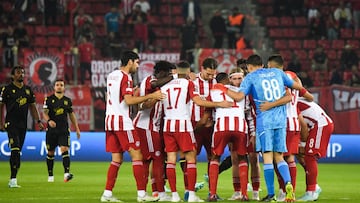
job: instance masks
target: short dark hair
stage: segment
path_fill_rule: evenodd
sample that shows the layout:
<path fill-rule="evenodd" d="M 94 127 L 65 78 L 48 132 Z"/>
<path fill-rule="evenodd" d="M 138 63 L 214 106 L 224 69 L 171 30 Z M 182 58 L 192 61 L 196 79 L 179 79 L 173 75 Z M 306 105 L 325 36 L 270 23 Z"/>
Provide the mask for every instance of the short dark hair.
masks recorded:
<path fill-rule="evenodd" d="M 124 51 L 121 56 L 121 60 L 120 58 L 122 66 L 126 66 L 130 60 L 134 60 L 139 59 L 139 55 L 133 51 L 127 50 L 129 51 Z"/>
<path fill-rule="evenodd" d="M 255 66 L 259 66 L 263 65 L 263 63 L 261 57 L 258 55 L 254 54 L 254 55 L 249 56 L 246 62 L 246 64 L 255 65 Z"/>
<path fill-rule="evenodd" d="M 225 79 L 228 78 L 228 74 L 224 72 L 220 72 L 222 73 L 218 73 L 215 78 L 217 82 L 218 83 L 219 83 Z"/>
<path fill-rule="evenodd" d="M 170 72 L 171 68 L 173 67 L 171 66 L 175 66 L 173 64 L 167 61 L 161 60 L 162 61 L 158 61 L 155 65 L 154 68 L 154 72 L 155 74 L 161 72 Z"/>
<path fill-rule="evenodd" d="M 213 70 L 217 69 L 218 64 L 217 61 L 213 58 L 206 58 L 202 63 L 203 68 L 207 69 L 205 68 L 215 69 Z"/>
<path fill-rule="evenodd" d="M 15 75 L 15 71 L 18 69 L 23 69 L 24 71 L 24 67 L 20 65 L 17 65 L 13 66 L 13 67 L 11 71 L 11 75 Z"/>
<path fill-rule="evenodd" d="M 184 61 L 180 61 L 177 65 L 178 68 L 190 68 L 190 63 L 188 61 L 182 60 Z"/>
<path fill-rule="evenodd" d="M 243 69 L 246 68 L 246 59 L 240 58 L 242 59 L 238 59 L 236 62 L 236 66 Z"/>
<path fill-rule="evenodd" d="M 272 55 L 268 58 L 268 62 L 274 62 L 278 64 L 279 66 L 283 66 L 284 62 L 284 61 L 281 55 L 279 54 L 274 54 Z"/>

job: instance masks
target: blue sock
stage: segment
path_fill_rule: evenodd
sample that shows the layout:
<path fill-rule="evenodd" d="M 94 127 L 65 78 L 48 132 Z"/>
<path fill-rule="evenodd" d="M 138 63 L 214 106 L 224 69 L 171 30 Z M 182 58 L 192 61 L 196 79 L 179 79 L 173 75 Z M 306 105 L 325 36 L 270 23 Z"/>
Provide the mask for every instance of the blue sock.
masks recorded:
<path fill-rule="evenodd" d="M 277 167 L 280 174 L 283 179 L 285 184 L 289 182 L 291 182 L 290 172 L 289 169 L 288 164 L 284 161 L 280 161 L 282 162 L 277 163 Z"/>
<path fill-rule="evenodd" d="M 268 194 L 269 195 L 273 195 L 275 194 L 274 181 L 274 168 L 273 164 L 264 164 L 264 175 L 267 188 Z"/>

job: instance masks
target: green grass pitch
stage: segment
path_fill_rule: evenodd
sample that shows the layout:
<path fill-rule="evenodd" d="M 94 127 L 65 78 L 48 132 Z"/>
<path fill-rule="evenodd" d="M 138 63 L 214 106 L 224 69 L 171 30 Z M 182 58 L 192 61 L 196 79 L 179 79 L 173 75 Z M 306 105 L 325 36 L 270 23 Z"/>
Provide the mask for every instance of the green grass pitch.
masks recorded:
<path fill-rule="evenodd" d="M 22 162 L 18 177 L 18 184 L 22 186 L 21 188 L 12 189 L 8 188 L 9 166 L 8 162 L 1 161 L 0 164 L 0 203 L 7 203 L 14 202 L 19 203 L 25 202 L 28 203 L 45 203 L 66 202 L 83 203 L 100 202 L 100 197 L 105 186 L 106 174 L 109 162 L 71 162 L 71 170 L 74 175 L 74 179 L 67 183 L 63 183 L 62 161 L 55 161 L 55 183 L 47 183 L 47 175 L 46 162 Z M 352 202 L 360 202 L 360 177 L 359 173 L 360 169 L 360 164 L 320 164 L 318 181 L 323 190 L 317 202 L 329 203 Z M 128 161 L 121 166 L 119 173 L 118 180 L 112 193 L 125 202 L 136 202 L 136 193 L 135 182 L 132 173 L 131 164 Z M 231 196 L 233 191 L 232 186 L 231 169 L 219 175 L 218 192 L 219 196 L 225 199 Z M 299 197 L 304 193 L 305 187 L 305 183 L 304 172 L 301 167 L 298 167 L 297 187 L 296 196 Z M 177 164 L 177 179 L 178 191 L 181 197 L 183 196 L 183 181 L 179 164 Z M 206 172 L 206 163 L 198 163 L 198 182 L 203 181 L 203 176 Z M 196 193 L 202 198 L 206 199 L 208 192 L 207 186 Z M 262 177 L 261 187 L 263 191 L 260 193 L 261 197 L 266 196 L 266 187 Z M 252 197 L 250 191 L 248 196 Z M 223 200 L 222 202 L 232 202 Z"/>

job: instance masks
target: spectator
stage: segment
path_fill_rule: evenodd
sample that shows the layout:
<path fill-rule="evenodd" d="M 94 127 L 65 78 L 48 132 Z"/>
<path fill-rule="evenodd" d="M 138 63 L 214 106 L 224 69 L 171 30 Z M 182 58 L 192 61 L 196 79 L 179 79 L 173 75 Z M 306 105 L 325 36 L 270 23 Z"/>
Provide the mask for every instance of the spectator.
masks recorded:
<path fill-rule="evenodd" d="M 91 16 L 86 14 L 83 8 L 80 8 L 78 13 L 75 17 L 74 19 L 75 33 L 75 39 L 79 40 L 81 38 L 79 38 L 84 28 L 83 27 L 83 26 L 87 26 L 87 29 L 92 26 L 93 20 Z"/>
<path fill-rule="evenodd" d="M 340 28 L 351 28 L 352 25 L 351 24 L 352 16 L 351 11 L 349 8 L 345 7 L 345 5 L 343 1 L 341 1 L 340 0 L 339 5 L 334 12 L 334 17 L 337 22 L 338 23 Z"/>
<path fill-rule="evenodd" d="M 243 49 L 251 48 L 250 44 L 246 38 L 245 38 L 243 34 L 239 33 L 236 33 L 236 40 L 237 38 L 236 45 L 236 50 L 239 51 Z"/>
<path fill-rule="evenodd" d="M 181 57 L 180 55 L 181 60 L 186 60 L 190 63 L 192 63 L 191 56 L 191 52 L 190 55 L 187 51 L 187 50 L 194 49 L 195 45 L 195 44 L 197 41 L 197 30 L 196 26 L 192 23 L 192 21 L 191 17 L 189 17 L 185 24 L 181 27 L 180 31 L 181 49 Z"/>
<path fill-rule="evenodd" d="M 145 14 L 149 14 L 151 8 L 149 2 L 145 0 L 138 0 L 138 2 L 137 0 L 133 6 L 133 10 L 138 4 L 140 7 L 142 12 L 147 13 Z"/>
<path fill-rule="evenodd" d="M 359 68 L 355 65 L 353 65 L 351 69 L 352 74 L 351 75 L 350 86 L 356 87 L 360 87 L 360 73 Z"/>
<path fill-rule="evenodd" d="M 120 22 L 123 18 L 122 14 L 120 13 L 116 7 L 111 7 L 110 13 L 109 11 L 105 16 L 105 30 L 108 35 L 110 32 L 114 32 L 116 38 L 120 39 Z"/>
<path fill-rule="evenodd" d="M 79 4 L 78 0 L 67 0 L 69 1 L 64 1 L 65 5 L 63 6 L 66 8 L 65 11 L 65 24 L 68 25 L 70 24 L 70 22 L 78 11 L 80 5 Z"/>
<path fill-rule="evenodd" d="M 308 10 L 308 20 L 309 24 L 316 18 L 320 15 L 320 13 L 316 6 L 315 2 L 311 2 L 310 7 Z"/>
<path fill-rule="evenodd" d="M 337 23 L 336 23 L 334 18 L 332 14 L 328 14 L 328 16 L 326 20 L 327 37 L 328 40 L 334 40 L 338 39 L 339 33 L 339 27 Z"/>
<path fill-rule="evenodd" d="M 343 84 L 343 78 L 342 74 L 343 75 L 340 69 L 341 68 L 334 68 L 331 72 L 331 76 L 329 84 L 331 85 L 336 84 L 340 85 Z"/>
<path fill-rule="evenodd" d="M 80 78 L 81 84 L 85 84 L 85 79 L 88 71 L 88 73 L 89 77 L 91 81 L 91 77 L 92 74 L 91 69 L 91 61 L 95 55 L 95 50 L 93 44 L 90 42 L 88 37 L 84 37 L 83 36 L 82 41 L 78 46 L 79 51 L 80 69 Z"/>
<path fill-rule="evenodd" d="M 6 31 L 2 34 L 0 44 L 0 50 L 2 47 L 3 51 L 3 62 L 5 67 L 9 67 L 9 68 L 14 66 L 14 51 L 13 51 L 18 45 L 18 40 L 15 38 L 14 29 L 12 26 L 13 25 L 8 25 L 8 27 Z"/>
<path fill-rule="evenodd" d="M 222 17 L 221 12 L 220 10 L 216 10 L 213 16 L 210 21 L 210 28 L 212 32 L 214 39 L 214 43 L 213 47 L 219 49 L 219 48 L 223 48 L 223 43 L 224 37 L 226 34 L 226 23 L 224 18 Z"/>
<path fill-rule="evenodd" d="M 24 27 L 24 24 L 20 21 L 19 21 L 17 26 L 14 31 L 14 35 L 15 37 L 19 42 L 19 46 L 20 48 L 29 47 L 29 37 L 27 33 L 27 31 Z"/>
<path fill-rule="evenodd" d="M 140 16 L 143 22 L 147 22 L 147 14 L 142 11 L 140 5 L 135 5 L 133 10 L 129 15 L 125 17 L 124 24 L 124 30 L 127 30 L 129 24 L 130 30 L 131 33 L 134 29 L 134 25 Z"/>
<path fill-rule="evenodd" d="M 317 40 L 319 39 L 323 39 L 325 38 L 327 34 L 326 33 L 326 25 L 324 19 L 319 12 L 318 15 L 313 18 L 312 19 L 309 26 L 309 37 Z"/>
<path fill-rule="evenodd" d="M 44 17 L 45 25 L 47 26 L 51 25 L 50 24 L 49 20 L 51 20 L 51 24 L 54 25 L 58 24 L 57 23 L 57 0 L 44 0 Z"/>
<path fill-rule="evenodd" d="M 198 25 L 197 24 L 202 17 L 201 9 L 199 4 L 197 0 L 186 0 L 182 5 L 182 15 L 186 23 L 190 17 L 192 20 L 192 22 L 194 25 Z"/>
<path fill-rule="evenodd" d="M 293 52 L 291 56 L 291 61 L 289 62 L 286 70 L 294 72 L 298 74 L 301 72 L 302 68 L 302 66 L 299 60 L 297 54 Z"/>
<path fill-rule="evenodd" d="M 87 21 L 77 30 L 75 37 L 76 37 L 76 41 L 79 42 L 81 41 L 83 37 L 88 37 L 92 42 L 95 39 L 96 33 L 94 25 L 91 22 Z"/>
<path fill-rule="evenodd" d="M 228 17 L 228 25 L 227 29 L 228 39 L 228 48 L 231 49 L 235 49 L 236 47 L 236 41 L 237 41 L 236 37 L 236 33 L 243 33 L 244 24 L 245 18 L 243 14 L 239 13 L 239 11 L 238 7 L 234 7 L 232 10 L 232 14 L 229 16 Z"/>
<path fill-rule="evenodd" d="M 318 46 L 315 51 L 312 60 L 312 70 L 317 71 L 327 71 L 327 66 L 328 60 L 327 55 L 324 51 L 323 47 L 322 46 Z"/>
<path fill-rule="evenodd" d="M 160 10 L 161 0 L 149 0 L 150 5 L 152 13 L 155 14 L 159 14 Z"/>
<path fill-rule="evenodd" d="M 140 53 L 144 51 L 147 43 L 148 41 L 148 29 L 147 25 L 142 18 L 142 16 L 138 14 L 137 18 L 134 23 L 134 32 L 133 36 L 135 41 L 135 46 Z"/>
<path fill-rule="evenodd" d="M 301 80 L 302 84 L 305 88 L 309 88 L 313 87 L 313 82 L 312 80 L 307 73 L 308 72 L 301 72 L 299 73 L 299 77 Z"/>
<path fill-rule="evenodd" d="M 353 1 L 353 6 L 352 4 L 353 12 L 354 26 L 355 30 L 358 30 L 360 27 L 360 1 Z"/>
<path fill-rule="evenodd" d="M 120 7 L 124 16 L 130 16 L 131 12 L 132 14 L 134 4 L 135 2 L 135 0 L 122 0 L 120 4 Z M 112 6 L 115 7 L 117 6 Z"/>
<path fill-rule="evenodd" d="M 340 63 L 342 70 L 351 70 L 351 69 L 353 65 L 357 66 L 359 61 L 359 59 L 356 52 L 352 49 L 351 45 L 347 44 L 346 44 L 342 52 L 340 59 Z"/>
<path fill-rule="evenodd" d="M 122 53 L 122 47 L 123 47 L 121 42 L 120 41 L 120 40 L 115 38 L 115 34 L 112 32 L 110 32 L 104 42 L 104 49 L 102 49 L 103 53 L 101 54 L 105 57 L 109 57 L 114 60 L 119 60 L 119 53 Z"/>

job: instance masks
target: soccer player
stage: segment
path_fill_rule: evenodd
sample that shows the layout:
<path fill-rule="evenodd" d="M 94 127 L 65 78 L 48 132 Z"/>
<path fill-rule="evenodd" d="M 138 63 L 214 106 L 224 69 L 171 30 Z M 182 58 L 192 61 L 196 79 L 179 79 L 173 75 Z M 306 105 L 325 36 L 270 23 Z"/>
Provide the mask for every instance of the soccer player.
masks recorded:
<path fill-rule="evenodd" d="M 295 156 L 298 152 L 298 145 L 300 141 L 300 126 L 298 118 L 298 114 L 297 105 L 299 94 L 299 90 L 293 89 L 288 89 L 291 93 L 291 102 L 286 104 L 287 125 L 286 136 L 286 143 L 287 151 L 283 155 L 285 160 L 288 164 L 291 178 L 291 182 L 295 192 L 296 182 L 296 177 L 297 171 L 296 167 Z M 270 56 L 268 60 L 268 67 L 277 68 L 283 71 L 283 65 L 284 61 L 281 55 L 277 54 Z M 280 201 L 285 201 L 285 184 L 275 167 L 275 171 L 277 172 L 279 185 L 280 188 L 277 200 Z M 298 81 L 299 80 L 295 73 L 290 71 L 284 72 L 292 79 Z M 313 99 L 312 95 L 306 91 L 307 94 L 301 96 L 304 96 L 311 100 Z"/>
<path fill-rule="evenodd" d="M 224 92 L 234 99 L 239 100 L 243 99 L 245 95 L 252 94 L 256 107 L 256 150 L 262 152 L 264 161 L 264 176 L 267 187 L 268 195 L 261 200 L 264 201 L 271 201 L 276 200 L 275 196 L 274 181 L 274 168 L 273 161 L 275 161 L 278 169 L 286 185 L 286 201 L 289 202 L 294 201 L 293 187 L 291 181 L 288 165 L 283 158 L 283 152 L 286 152 L 286 110 L 284 105 L 276 106 L 280 104 L 285 104 L 291 100 L 290 95 L 285 95 L 285 86 L 291 87 L 297 89 L 303 89 L 303 87 L 298 83 L 290 79 L 283 71 L 273 68 L 264 69 L 260 55 L 251 55 L 247 60 L 248 69 L 250 73 L 245 77 L 239 89 L 239 92 L 235 92 L 230 90 L 224 86 L 220 85 L 216 88 L 222 88 Z M 275 107 L 265 111 L 260 111 L 260 105 L 265 102 L 272 102 L 277 101 Z"/>
<path fill-rule="evenodd" d="M 41 131 L 44 127 L 40 119 L 39 114 L 35 102 L 35 96 L 33 92 L 29 86 L 25 85 L 23 81 L 24 79 L 25 71 L 22 66 L 14 66 L 11 71 L 11 78 L 12 82 L 6 86 L 1 89 L 0 98 L 0 130 L 2 131 L 6 130 L 8 135 L 9 142 L 9 146 L 11 151 L 10 160 L 10 169 L 11 173 L 9 182 L 8 184 L 9 188 L 17 188 L 21 187 L 17 183 L 17 174 L 20 167 L 20 154 L 24 143 L 27 127 L 28 110 L 30 109 L 30 112 L 33 118 L 36 122 Z M 6 106 L 6 110 L 5 123 L 3 117 L 3 111 L 5 105 Z"/>
<path fill-rule="evenodd" d="M 171 197 L 166 194 L 164 188 L 164 170 L 163 165 L 165 158 L 162 135 L 160 137 L 160 125 L 162 117 L 162 109 L 161 103 L 156 100 L 148 100 L 145 102 L 141 103 L 137 115 L 134 120 L 134 125 L 139 136 L 141 149 L 143 156 L 145 168 L 146 179 L 148 179 L 149 169 L 150 164 L 152 161 L 152 187 L 154 196 L 158 192 L 159 201 L 170 201 Z M 154 74 L 147 77 L 141 82 L 140 88 L 140 96 L 144 96 L 153 92 L 160 86 L 164 83 L 168 82 L 173 76 L 169 77 L 171 68 L 174 65 L 166 61 L 158 61 L 154 67 Z"/>
<path fill-rule="evenodd" d="M 133 174 L 135 178 L 137 187 L 137 202 L 152 201 L 156 201 L 159 199 L 148 195 L 144 192 L 146 188 L 145 175 L 143 164 L 143 158 L 140 149 L 140 142 L 139 137 L 136 132 L 129 114 L 130 110 L 130 105 L 135 105 L 143 102 L 149 99 L 161 100 L 163 97 L 162 93 L 159 91 L 143 96 L 133 96 L 133 82 L 131 77 L 131 73 L 135 73 L 139 65 L 139 55 L 132 51 L 126 51 L 122 53 L 121 60 L 121 68 L 115 70 L 108 75 L 107 80 L 106 114 L 105 121 L 106 145 L 106 151 L 112 153 L 112 160 L 107 173 L 107 179 L 105 189 L 101 197 L 101 202 L 120 202 L 120 200 L 113 196 L 112 191 L 114 187 L 119 168 L 123 160 L 123 152 L 128 151 L 132 160 Z"/>
<path fill-rule="evenodd" d="M 167 163 L 166 170 L 167 176 L 172 193 L 172 202 L 180 202 L 181 200 L 176 188 L 176 176 L 175 169 L 177 156 L 177 152 L 180 150 L 184 153 L 187 164 L 186 171 L 187 175 L 188 189 L 189 193 L 188 202 L 204 202 L 195 193 L 195 185 L 197 173 L 196 170 L 196 141 L 193 132 L 193 128 L 190 119 L 189 108 L 190 110 L 190 99 L 200 106 L 211 107 L 229 107 L 232 105 L 225 101 L 216 103 L 200 99 L 202 98 L 195 92 L 195 87 L 192 81 L 186 79 L 190 69 L 187 62 L 180 62 L 177 67 L 178 78 L 174 79 L 160 88 L 162 92 L 168 96 L 162 101 L 164 112 L 164 124 L 163 131 L 165 147 L 165 150 L 167 154 Z"/>
<path fill-rule="evenodd" d="M 244 112 L 245 100 L 236 101 L 226 95 L 220 90 L 215 88 L 210 91 L 208 99 L 211 101 L 217 102 L 226 100 L 234 104 L 229 108 L 216 108 L 215 113 L 215 119 L 214 132 L 212 140 L 212 153 L 213 153 L 209 168 L 210 194 L 208 201 L 217 201 L 216 191 L 219 172 L 219 161 L 226 145 L 231 143 L 230 149 L 231 153 L 235 160 L 232 162 L 238 164 L 233 168 L 237 168 L 235 177 L 240 178 L 241 194 L 238 199 L 242 201 L 248 201 L 249 199 L 247 195 L 248 171 L 247 156 L 246 158 L 247 150 L 247 135 L 246 135 L 248 128 Z M 229 88 L 231 88 L 235 91 L 238 87 L 229 85 L 230 83 L 228 75 L 225 73 L 219 73 L 216 77 L 217 82 L 225 85 Z M 211 116 L 211 112 L 207 114 Z"/>
<path fill-rule="evenodd" d="M 54 88 L 55 93 L 45 98 L 43 108 L 43 117 L 48 123 L 46 135 L 46 139 L 47 155 L 46 161 L 48 170 L 48 182 L 54 182 L 54 177 L 53 173 L 55 148 L 58 146 L 60 147 L 62 158 L 64 170 L 64 182 L 67 182 L 73 178 L 73 174 L 70 173 L 70 157 L 69 153 L 70 139 L 70 131 L 68 123 L 68 115 L 70 120 L 75 128 L 77 137 L 77 139 L 80 139 L 80 131 L 76 117 L 72 107 L 72 102 L 70 98 L 64 95 L 65 91 L 65 85 L 63 80 L 59 79 L 55 81 Z"/>
<path fill-rule="evenodd" d="M 318 159 L 326 156 L 327 148 L 329 143 L 330 137 L 334 129 L 334 124 L 332 120 L 320 106 L 314 102 L 309 102 L 302 98 L 300 98 L 298 102 L 298 107 L 302 116 L 308 128 L 308 133 L 303 134 L 301 137 L 300 152 L 305 154 L 304 159 L 300 159 L 298 163 L 301 163 L 305 170 L 306 174 L 306 193 L 297 200 L 301 201 L 315 201 L 318 199 L 321 189 L 317 184 L 318 168 Z"/>

